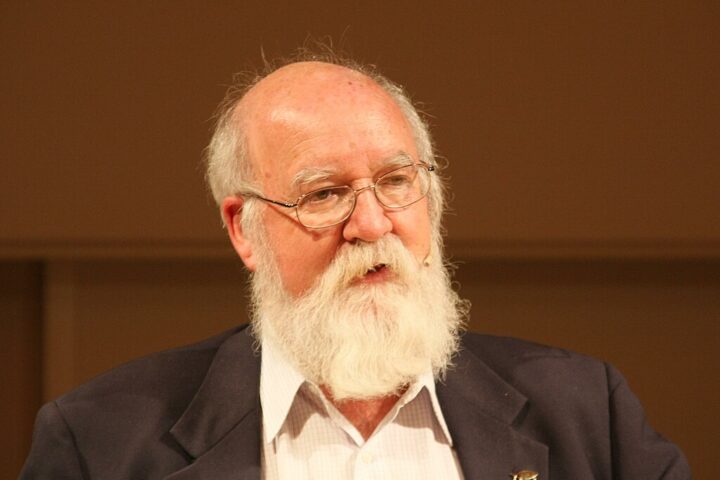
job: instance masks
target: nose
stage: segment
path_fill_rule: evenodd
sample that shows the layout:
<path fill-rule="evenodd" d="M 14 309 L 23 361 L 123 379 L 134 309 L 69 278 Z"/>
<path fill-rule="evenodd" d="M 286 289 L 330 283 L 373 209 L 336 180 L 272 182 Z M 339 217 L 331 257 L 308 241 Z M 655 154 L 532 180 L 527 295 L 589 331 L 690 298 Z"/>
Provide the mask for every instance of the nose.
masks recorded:
<path fill-rule="evenodd" d="M 368 242 L 376 241 L 386 234 L 392 231 L 393 225 L 391 220 L 387 216 L 385 210 L 376 197 L 372 185 L 356 190 L 356 204 L 353 212 L 346 222 L 343 229 L 343 235 L 346 241 L 351 241 L 360 240 Z"/>

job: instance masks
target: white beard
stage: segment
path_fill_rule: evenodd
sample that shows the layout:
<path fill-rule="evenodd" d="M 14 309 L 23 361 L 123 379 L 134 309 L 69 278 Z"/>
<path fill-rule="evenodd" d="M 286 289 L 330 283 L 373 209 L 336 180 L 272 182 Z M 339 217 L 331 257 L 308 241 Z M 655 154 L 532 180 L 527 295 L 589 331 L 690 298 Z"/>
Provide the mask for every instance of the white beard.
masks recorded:
<path fill-rule="evenodd" d="M 311 289 L 295 299 L 282 288 L 282 279 L 265 241 L 255 242 L 258 265 L 257 272 L 252 275 L 252 300 L 254 308 L 254 330 L 261 342 L 271 341 L 308 381 L 329 388 L 335 400 L 366 399 L 398 393 L 421 374 L 430 371 L 437 377 L 445 373 L 458 346 L 458 337 L 468 306 L 452 289 L 448 272 L 441 262 L 424 265 L 419 263 L 395 235 L 387 235 L 378 241 L 370 243 L 345 244 L 338 252 L 335 259 Z M 394 274 L 391 280 L 370 284 L 358 282 L 372 267 L 384 264 Z M 440 247 L 436 245 L 432 253 L 434 258 L 440 258 Z"/>

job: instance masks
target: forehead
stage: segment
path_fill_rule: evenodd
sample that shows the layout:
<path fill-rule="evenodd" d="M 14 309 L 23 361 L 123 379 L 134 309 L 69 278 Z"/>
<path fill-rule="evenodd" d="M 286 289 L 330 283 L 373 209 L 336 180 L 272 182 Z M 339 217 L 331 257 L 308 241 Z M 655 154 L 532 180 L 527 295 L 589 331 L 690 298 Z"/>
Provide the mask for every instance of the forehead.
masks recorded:
<path fill-rule="evenodd" d="M 248 152 L 258 179 L 265 186 L 271 188 L 278 186 L 287 188 L 298 173 L 312 169 L 331 171 L 339 175 L 359 177 L 369 176 L 402 153 L 417 160 L 413 136 L 405 117 L 395 101 L 371 79 L 357 72 L 338 66 L 323 64 L 296 64 L 276 72 L 259 83 L 244 99 L 245 127 Z"/>

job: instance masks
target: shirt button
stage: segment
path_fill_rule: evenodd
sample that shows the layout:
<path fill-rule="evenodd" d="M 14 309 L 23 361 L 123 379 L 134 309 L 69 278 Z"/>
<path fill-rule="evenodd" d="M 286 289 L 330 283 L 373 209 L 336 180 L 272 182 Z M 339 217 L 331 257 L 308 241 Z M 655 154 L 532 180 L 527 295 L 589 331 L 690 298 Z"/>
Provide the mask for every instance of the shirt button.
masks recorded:
<path fill-rule="evenodd" d="M 365 464 L 369 464 L 373 462 L 374 461 L 374 457 L 371 453 L 367 452 L 363 452 L 361 455 L 361 461 Z"/>

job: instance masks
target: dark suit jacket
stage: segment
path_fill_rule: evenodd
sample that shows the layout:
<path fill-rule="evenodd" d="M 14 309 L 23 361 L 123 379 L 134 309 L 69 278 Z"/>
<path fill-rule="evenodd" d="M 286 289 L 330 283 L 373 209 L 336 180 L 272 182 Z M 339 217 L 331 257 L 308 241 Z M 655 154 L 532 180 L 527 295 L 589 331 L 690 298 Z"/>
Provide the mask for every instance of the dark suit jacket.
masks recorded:
<path fill-rule="evenodd" d="M 261 414 L 258 394 L 260 358 L 246 327 L 241 327 L 199 344 L 157 354 L 124 365 L 45 405 L 38 414 L 32 448 L 20 479 L 260 479 Z M 521 469 L 537 470 L 540 479 L 574 480 L 583 479 L 687 479 L 691 476 L 685 459 L 677 447 L 660 436 L 645 423 L 642 408 L 619 373 L 611 367 L 588 357 L 512 339 L 466 334 L 461 351 L 446 379 L 437 385 L 437 393 L 466 479 L 508 480 L 511 472 Z"/>

